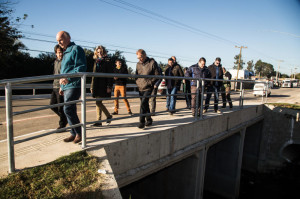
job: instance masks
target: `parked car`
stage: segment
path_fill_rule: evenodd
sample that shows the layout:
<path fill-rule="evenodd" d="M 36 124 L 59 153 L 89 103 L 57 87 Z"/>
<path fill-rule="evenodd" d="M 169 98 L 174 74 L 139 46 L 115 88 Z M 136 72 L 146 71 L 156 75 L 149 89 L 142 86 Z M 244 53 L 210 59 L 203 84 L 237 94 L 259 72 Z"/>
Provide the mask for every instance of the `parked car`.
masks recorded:
<path fill-rule="evenodd" d="M 291 80 L 283 80 L 282 85 L 281 87 L 286 88 L 292 88 L 293 86 L 293 84 Z"/>
<path fill-rule="evenodd" d="M 166 93 L 167 86 L 166 85 L 166 81 L 167 80 L 163 79 L 162 80 L 159 86 L 158 85 L 158 90 L 157 94 L 160 95 L 165 95 Z"/>
<path fill-rule="evenodd" d="M 256 96 L 256 95 L 260 96 L 264 95 L 265 97 L 266 93 L 267 91 L 267 96 L 270 96 L 271 94 L 271 88 L 269 85 L 267 88 L 267 84 L 261 83 L 255 83 L 254 86 L 253 91 L 253 95 Z"/>

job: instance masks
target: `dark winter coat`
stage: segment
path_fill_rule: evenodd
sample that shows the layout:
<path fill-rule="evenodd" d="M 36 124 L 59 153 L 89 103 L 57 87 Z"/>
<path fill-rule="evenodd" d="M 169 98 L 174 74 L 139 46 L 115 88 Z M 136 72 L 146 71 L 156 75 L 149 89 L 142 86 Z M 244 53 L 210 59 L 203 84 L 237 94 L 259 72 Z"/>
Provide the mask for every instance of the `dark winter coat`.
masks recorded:
<path fill-rule="evenodd" d="M 177 63 L 176 65 L 170 66 L 168 65 L 167 69 L 165 71 L 165 76 L 175 76 L 182 77 L 184 76 L 183 72 L 181 68 Z M 176 86 L 178 88 L 180 88 L 181 82 L 181 80 L 177 79 L 176 80 L 172 79 L 166 79 L 167 85 L 168 85 L 168 89 L 174 88 Z M 172 86 L 169 86 L 170 85 Z"/>
<path fill-rule="evenodd" d="M 155 75 L 155 76 L 159 75 L 158 68 L 158 66 L 156 62 L 153 58 L 148 58 L 148 56 L 144 62 L 141 62 L 139 61 L 136 66 L 136 74 L 139 75 Z M 137 78 L 136 81 L 136 83 L 139 89 L 139 91 L 145 91 L 152 90 L 157 80 L 156 78 Z"/>
<path fill-rule="evenodd" d="M 200 78 L 211 78 L 211 76 L 210 72 L 206 66 L 205 66 L 202 68 L 199 67 L 198 63 L 189 67 L 186 71 L 185 76 L 187 77 L 191 77 L 199 79 Z M 197 86 L 197 80 L 191 80 L 191 86 Z M 205 81 L 205 86 L 209 86 L 210 84 L 210 82 L 209 81 Z M 201 83 L 200 81 L 200 85 L 201 87 Z"/>
<path fill-rule="evenodd" d="M 214 63 L 208 67 L 209 72 L 210 70 L 211 75 L 211 79 L 220 79 L 220 80 L 223 79 L 223 71 L 221 63 L 218 67 L 219 73 L 218 78 L 216 76 L 216 67 L 217 67 Z M 223 82 L 221 81 L 211 81 L 211 85 L 218 87 L 221 87 L 223 84 Z"/>
<path fill-rule="evenodd" d="M 99 97 L 111 97 L 111 93 L 107 93 L 107 88 L 112 88 L 113 84 L 113 78 L 97 77 L 92 77 L 92 80 L 91 87 L 93 91 L 92 95 L 94 98 Z M 113 73 L 113 67 L 114 67 L 110 59 L 111 58 L 105 57 L 101 59 L 97 59 L 94 64 L 93 72 L 96 73 Z"/>
<path fill-rule="evenodd" d="M 128 70 L 127 67 L 122 65 L 120 69 L 119 69 L 116 67 L 113 68 L 113 72 L 117 74 L 128 74 Z M 119 78 L 115 80 L 113 81 L 115 81 L 115 85 L 122 86 L 126 86 L 127 80 L 127 78 Z"/>

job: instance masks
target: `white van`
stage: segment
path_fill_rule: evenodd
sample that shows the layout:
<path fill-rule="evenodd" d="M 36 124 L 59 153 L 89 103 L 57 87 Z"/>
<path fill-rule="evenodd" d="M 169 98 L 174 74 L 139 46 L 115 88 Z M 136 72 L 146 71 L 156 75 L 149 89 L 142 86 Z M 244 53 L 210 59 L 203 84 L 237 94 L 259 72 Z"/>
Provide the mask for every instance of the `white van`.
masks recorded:
<path fill-rule="evenodd" d="M 283 80 L 282 85 L 281 87 L 286 88 L 292 88 L 293 86 L 292 81 L 290 80 Z"/>
<path fill-rule="evenodd" d="M 255 83 L 254 86 L 253 91 L 253 95 L 256 96 L 256 95 L 260 96 L 264 95 L 265 97 L 266 93 L 267 91 L 267 95 L 270 96 L 271 92 L 270 84 L 267 88 L 267 84 L 261 83 Z"/>

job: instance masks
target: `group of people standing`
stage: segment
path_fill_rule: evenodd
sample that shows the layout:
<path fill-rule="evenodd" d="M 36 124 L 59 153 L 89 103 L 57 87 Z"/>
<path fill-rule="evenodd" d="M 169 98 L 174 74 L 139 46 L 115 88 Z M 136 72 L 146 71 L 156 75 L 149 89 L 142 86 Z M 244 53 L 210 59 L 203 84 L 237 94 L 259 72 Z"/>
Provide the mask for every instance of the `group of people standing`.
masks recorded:
<path fill-rule="evenodd" d="M 185 68 L 185 76 L 199 79 L 200 78 L 206 78 L 214 80 L 204 82 L 204 86 L 202 86 L 202 81 L 199 82 L 199 85 L 197 85 L 197 80 L 191 80 L 189 86 L 188 80 L 185 80 L 184 85 L 185 92 L 191 92 L 191 98 L 187 97 L 186 96 L 187 106 L 191 106 L 193 116 L 200 115 L 200 108 L 202 87 L 207 91 L 205 102 L 205 105 L 202 113 L 206 113 L 209 107 L 209 104 L 212 94 L 214 94 L 214 111 L 217 113 L 222 113 L 218 106 L 219 100 L 219 94 L 221 91 L 222 101 L 223 99 L 223 104 L 222 108 L 226 108 L 226 100 L 228 101 L 230 109 L 232 106 L 232 102 L 230 96 L 231 85 L 229 81 L 225 81 L 227 80 L 231 80 L 231 75 L 221 64 L 221 60 L 218 56 L 215 60 L 213 64 L 207 67 L 206 64 L 206 59 L 203 57 L 201 57 L 197 64 L 193 65 L 188 68 Z M 199 92 L 198 101 L 197 99 L 197 92 Z M 220 80 L 225 80 L 224 82 Z M 196 105 L 197 100 L 198 104 Z M 195 108 L 198 107 L 198 110 Z"/>
<path fill-rule="evenodd" d="M 84 50 L 73 42 L 71 42 L 71 37 L 69 33 L 64 31 L 59 31 L 56 37 L 58 43 L 54 50 L 57 58 L 54 63 L 54 74 L 68 74 L 82 72 L 86 72 L 87 68 Z M 109 77 L 99 77 L 93 76 L 90 90 L 94 98 L 96 98 L 96 116 L 97 122 L 91 126 L 102 126 L 101 120 L 103 111 L 107 119 L 106 121 L 109 125 L 113 116 L 118 114 L 119 104 L 117 99 L 114 100 L 115 109 L 113 113 L 109 113 L 103 102 L 102 98 L 110 98 L 113 87 L 113 83 L 115 83 L 114 93 L 114 97 L 126 97 L 126 88 L 127 78 Z M 198 63 L 182 70 L 181 66 L 176 61 L 176 57 L 172 56 L 168 61 L 168 66 L 164 72 L 165 77 L 179 77 L 208 78 L 221 80 L 222 79 L 231 79 L 231 75 L 220 65 L 221 59 L 217 57 L 215 61 L 211 66 L 207 67 L 205 58 L 201 57 Z M 149 78 L 136 78 L 136 83 L 139 89 L 140 103 L 140 114 L 138 128 L 143 128 L 146 126 L 151 126 L 153 122 L 151 115 L 155 115 L 156 103 L 156 95 L 161 79 L 153 77 Z M 79 99 L 81 94 L 81 81 L 79 77 L 55 79 L 53 83 L 53 91 L 51 97 L 50 104 L 54 104 L 73 101 Z M 122 65 L 122 60 L 117 59 L 114 64 L 107 55 L 106 47 L 101 46 L 97 46 L 94 52 L 94 62 L 93 73 L 105 73 L 128 74 L 127 67 Z M 229 104 L 232 109 L 232 103 L 230 97 L 230 83 L 219 81 L 205 81 L 205 88 L 207 91 L 204 113 L 207 111 L 212 93 L 214 93 L 214 111 L 220 113 L 218 107 L 219 91 L 225 91 L 222 93 L 223 103 L 223 108 L 226 107 L 226 98 Z M 153 58 L 149 58 L 143 49 L 139 49 L 136 53 L 138 61 L 136 68 L 136 75 L 142 75 L 161 76 L 163 73 L 161 69 Z M 60 117 L 58 129 L 65 128 L 68 122 L 70 126 L 80 123 L 77 113 L 76 104 L 74 103 L 52 108 L 53 111 Z M 170 115 L 174 114 L 176 109 L 176 95 L 180 88 L 181 82 L 181 78 L 166 78 L 167 94 L 172 96 L 167 96 L 166 109 Z M 192 116 L 199 115 L 201 95 L 198 100 L 199 104 L 196 107 L 196 97 L 197 89 L 201 92 L 202 86 L 198 86 L 195 80 L 190 81 L 184 80 L 183 83 L 185 92 L 191 91 L 191 95 L 186 95 L 187 106 L 192 109 Z M 77 143 L 81 141 L 81 127 L 79 126 L 71 129 L 71 135 L 63 141 Z M 133 115 L 127 99 L 123 99 L 129 115 Z M 149 104 L 151 98 L 151 111 Z"/>

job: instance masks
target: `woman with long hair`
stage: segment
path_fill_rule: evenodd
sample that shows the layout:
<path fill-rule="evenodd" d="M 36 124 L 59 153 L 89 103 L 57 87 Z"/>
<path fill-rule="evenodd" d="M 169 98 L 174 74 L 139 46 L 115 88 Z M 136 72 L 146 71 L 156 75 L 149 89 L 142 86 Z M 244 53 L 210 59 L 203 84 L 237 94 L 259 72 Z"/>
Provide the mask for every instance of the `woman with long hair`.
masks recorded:
<path fill-rule="evenodd" d="M 95 73 L 113 73 L 113 65 L 109 57 L 107 57 L 107 51 L 105 47 L 101 46 L 97 46 L 94 52 L 94 54 L 93 58 L 95 59 L 93 71 Z M 111 92 L 113 84 L 113 79 L 111 78 L 97 77 L 92 77 L 91 90 L 92 96 L 95 98 L 106 98 L 111 97 Z M 107 109 L 101 100 L 97 101 L 96 101 L 96 109 L 97 121 L 101 120 L 102 111 L 103 111 L 107 118 L 111 120 L 112 116 Z M 92 125 L 93 126 L 102 126 L 102 122 L 97 122 Z M 105 123 L 110 124 L 110 120 Z"/>

